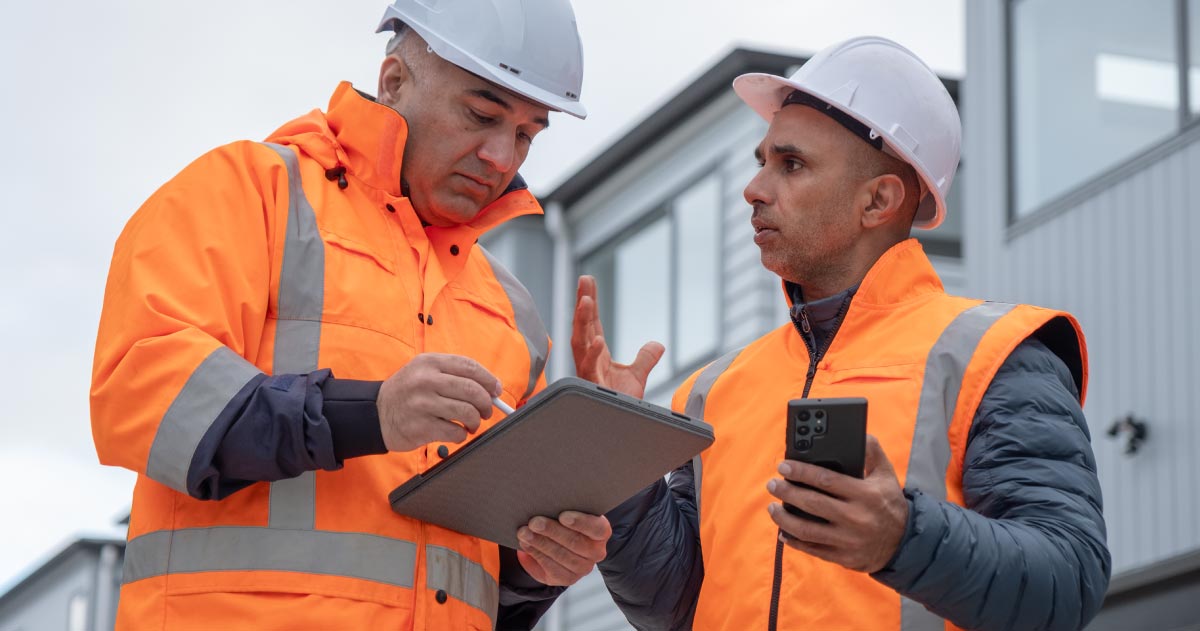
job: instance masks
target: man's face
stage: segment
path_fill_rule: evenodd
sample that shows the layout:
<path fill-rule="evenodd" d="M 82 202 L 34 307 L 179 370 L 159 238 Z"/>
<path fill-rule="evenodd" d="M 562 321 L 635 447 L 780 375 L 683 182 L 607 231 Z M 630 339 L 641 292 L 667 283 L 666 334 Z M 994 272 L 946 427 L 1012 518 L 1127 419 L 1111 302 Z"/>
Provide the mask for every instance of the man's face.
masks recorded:
<path fill-rule="evenodd" d="M 404 116 L 409 127 L 401 176 L 408 186 L 409 196 L 420 218 L 427 224 L 441 226 L 464 224 L 474 219 L 483 208 L 498 198 L 510 184 L 527 155 L 534 137 L 548 126 L 548 108 L 531 102 L 436 57 L 423 68 L 415 81 L 404 82 L 391 105 Z"/>
<path fill-rule="evenodd" d="M 850 252 L 862 229 L 859 209 L 855 209 L 856 190 L 861 183 L 854 166 L 854 143 L 863 143 L 827 116 L 807 106 L 790 105 L 779 111 L 771 122 L 767 134 L 755 151 L 761 169 L 744 190 L 744 196 L 754 209 L 751 219 L 763 266 L 785 279 L 801 285 L 816 282 L 846 266 Z"/>

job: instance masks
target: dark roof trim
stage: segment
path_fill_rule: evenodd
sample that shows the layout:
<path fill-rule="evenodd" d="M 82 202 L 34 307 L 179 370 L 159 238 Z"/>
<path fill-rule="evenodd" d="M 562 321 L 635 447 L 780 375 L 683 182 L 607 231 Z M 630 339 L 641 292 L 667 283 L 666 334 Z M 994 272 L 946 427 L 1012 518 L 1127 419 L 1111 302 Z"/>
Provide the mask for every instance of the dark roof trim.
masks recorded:
<path fill-rule="evenodd" d="M 554 202 L 569 207 L 600 182 L 661 138 L 708 103 L 731 89 L 732 80 L 738 75 L 748 72 L 765 72 L 782 74 L 790 67 L 803 63 L 808 58 L 737 48 L 732 51 L 680 92 L 668 98 L 665 104 L 646 118 L 548 194 L 540 197 L 543 206 Z"/>
<path fill-rule="evenodd" d="M 790 68 L 805 63 L 806 57 L 740 48 L 736 48 L 680 92 L 668 98 L 665 104 L 638 124 L 549 193 L 539 197 L 543 206 L 558 202 L 566 210 L 600 183 L 659 140 L 710 102 L 729 91 L 734 78 L 748 72 L 783 74 Z M 941 78 L 957 104 L 959 96 L 959 80 Z"/>

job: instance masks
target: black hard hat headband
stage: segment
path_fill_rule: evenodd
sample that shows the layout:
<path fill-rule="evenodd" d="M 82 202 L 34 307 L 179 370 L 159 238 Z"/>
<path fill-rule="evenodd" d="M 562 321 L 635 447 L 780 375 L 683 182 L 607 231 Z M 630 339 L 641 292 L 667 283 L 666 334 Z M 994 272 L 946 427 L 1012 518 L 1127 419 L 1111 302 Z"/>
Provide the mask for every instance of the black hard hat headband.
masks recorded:
<path fill-rule="evenodd" d="M 794 90 L 784 98 L 781 108 L 790 105 L 802 105 L 810 107 L 824 114 L 878 150 L 883 150 L 884 144 L 882 136 L 872 133 L 871 128 L 837 108 L 814 96 L 800 90 Z"/>

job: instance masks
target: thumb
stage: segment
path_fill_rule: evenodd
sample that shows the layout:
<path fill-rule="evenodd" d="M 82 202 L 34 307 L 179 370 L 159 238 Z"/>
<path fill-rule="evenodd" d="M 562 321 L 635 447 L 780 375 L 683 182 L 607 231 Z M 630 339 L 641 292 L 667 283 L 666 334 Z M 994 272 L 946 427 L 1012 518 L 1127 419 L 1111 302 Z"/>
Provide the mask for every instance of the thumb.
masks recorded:
<path fill-rule="evenodd" d="M 631 369 L 640 381 L 644 382 L 653 368 L 659 361 L 665 353 L 665 347 L 659 342 L 651 341 L 644 345 L 639 351 L 635 359 L 630 365 Z"/>
<path fill-rule="evenodd" d="M 870 477 L 876 474 L 888 475 L 895 477 L 894 469 L 891 463 L 878 440 L 875 436 L 868 434 L 866 438 L 865 465 L 865 476 Z"/>

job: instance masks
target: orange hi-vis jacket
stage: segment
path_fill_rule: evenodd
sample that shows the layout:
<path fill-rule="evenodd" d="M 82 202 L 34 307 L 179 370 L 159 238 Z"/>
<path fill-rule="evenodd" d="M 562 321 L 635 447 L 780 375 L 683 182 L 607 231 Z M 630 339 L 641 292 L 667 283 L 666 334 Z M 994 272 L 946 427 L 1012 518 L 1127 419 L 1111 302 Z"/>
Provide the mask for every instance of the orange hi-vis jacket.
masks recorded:
<path fill-rule="evenodd" d="M 98 336 L 91 394 L 93 432 L 100 460 L 137 472 L 117 624 L 124 629 L 492 629 L 499 602 L 499 556 L 494 544 L 394 514 L 386 498 L 393 488 L 438 461 L 439 443 L 411 452 L 349 458 L 339 470 L 311 471 L 293 479 L 255 483 L 217 502 L 189 497 L 186 482 L 192 454 L 205 431 L 243 386 L 261 374 L 299 374 L 329 368 L 340 378 L 383 381 L 421 352 L 449 353 L 473 357 L 504 383 L 503 400 L 516 407 L 544 385 L 543 368 L 550 344 L 527 290 L 475 243 L 481 234 L 508 219 L 542 211 L 526 189 L 510 189 L 467 226 L 425 228 L 401 191 L 400 174 L 407 129 L 404 118 L 341 83 L 326 114 L 316 110 L 285 125 L 264 143 L 236 142 L 203 155 L 155 193 L 130 221 L 115 248 Z"/>
<path fill-rule="evenodd" d="M 765 509 L 774 500 L 766 488 L 784 454 L 787 401 L 801 398 L 862 397 L 868 398 L 868 432 L 878 438 L 904 487 L 963 506 L 962 474 L 968 434 L 975 412 L 996 372 L 1017 345 L 1033 334 L 1057 336 L 1052 346 L 1074 368 L 1082 397 L 1086 380 L 1086 352 L 1082 334 L 1070 314 L 1030 306 L 993 303 L 946 295 L 930 263 L 915 239 L 895 245 L 876 262 L 849 303 L 837 332 L 818 362 L 791 323 L 710 364 L 683 383 L 674 397 L 674 408 L 713 423 L 721 438 L 693 464 L 697 487 L 704 575 L 694 620 L 696 630 L 769 629 L 779 531 Z M 925 631 L 956 628 L 869 576 L 783 546 L 776 629 L 882 630 Z"/>

